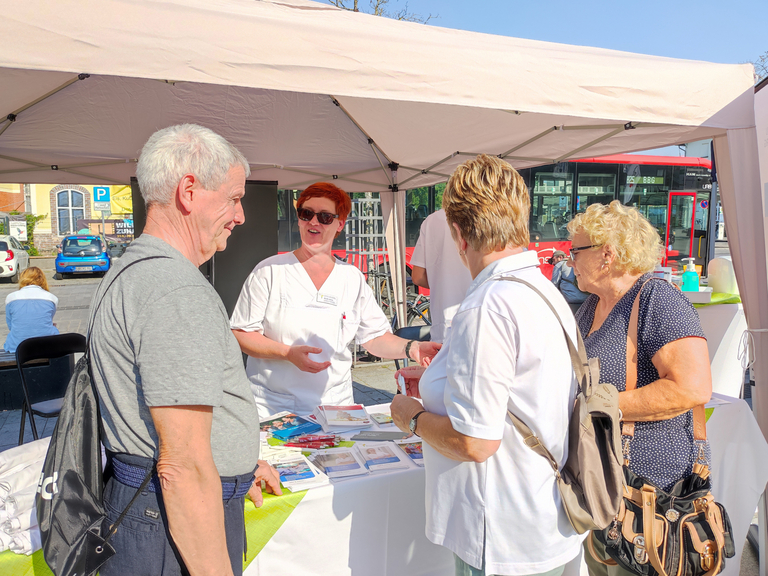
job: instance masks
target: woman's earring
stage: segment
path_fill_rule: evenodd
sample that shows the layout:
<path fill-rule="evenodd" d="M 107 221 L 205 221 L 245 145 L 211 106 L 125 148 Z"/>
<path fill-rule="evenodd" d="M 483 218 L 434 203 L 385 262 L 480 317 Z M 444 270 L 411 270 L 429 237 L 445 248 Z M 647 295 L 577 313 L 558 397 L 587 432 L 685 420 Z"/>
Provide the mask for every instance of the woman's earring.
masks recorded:
<path fill-rule="evenodd" d="M 464 256 L 466 255 L 466 251 L 464 251 L 460 250 L 459 253 L 460 256 Z"/>

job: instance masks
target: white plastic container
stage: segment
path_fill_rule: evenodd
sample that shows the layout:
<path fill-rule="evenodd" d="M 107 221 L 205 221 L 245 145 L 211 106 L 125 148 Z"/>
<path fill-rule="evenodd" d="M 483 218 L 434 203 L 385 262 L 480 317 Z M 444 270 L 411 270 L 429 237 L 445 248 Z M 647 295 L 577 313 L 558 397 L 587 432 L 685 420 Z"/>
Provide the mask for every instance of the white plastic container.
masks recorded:
<path fill-rule="evenodd" d="M 710 261 L 708 269 L 708 285 L 712 288 L 714 292 L 739 295 L 739 291 L 732 262 L 730 257 L 718 257 Z"/>

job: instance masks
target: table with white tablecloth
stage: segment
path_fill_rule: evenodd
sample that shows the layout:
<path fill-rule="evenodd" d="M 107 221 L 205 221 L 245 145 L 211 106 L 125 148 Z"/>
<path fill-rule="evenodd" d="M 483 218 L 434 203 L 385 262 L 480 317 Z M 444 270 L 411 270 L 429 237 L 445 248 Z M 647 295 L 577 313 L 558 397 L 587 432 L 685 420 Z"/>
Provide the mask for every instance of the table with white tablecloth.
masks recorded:
<path fill-rule="evenodd" d="M 424 480 L 423 470 L 414 468 L 403 472 L 353 479 L 323 488 L 311 490 L 246 570 L 247 575 L 307 574 L 383 576 L 388 575 L 453 575 L 453 555 L 445 549 L 430 543 L 425 537 Z M 741 553 L 758 500 L 768 481 L 768 447 L 748 406 L 744 401 L 714 394 L 707 425 L 712 451 L 712 478 L 714 495 L 726 508 L 731 518 L 737 555 L 727 563 L 724 576 L 738 576 Z M 568 574 L 581 573 L 580 558 L 569 565 Z"/>

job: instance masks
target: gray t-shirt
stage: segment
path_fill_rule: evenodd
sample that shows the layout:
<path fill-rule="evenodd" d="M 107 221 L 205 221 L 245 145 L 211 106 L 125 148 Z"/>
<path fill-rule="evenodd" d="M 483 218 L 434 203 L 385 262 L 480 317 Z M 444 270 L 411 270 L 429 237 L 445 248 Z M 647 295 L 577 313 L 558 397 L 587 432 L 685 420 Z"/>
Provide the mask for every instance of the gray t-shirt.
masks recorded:
<path fill-rule="evenodd" d="M 133 261 L 151 256 L 168 256 L 138 263 L 119 276 L 107 293 L 96 315 L 91 339 L 93 376 L 100 396 L 101 415 L 104 423 L 106 448 L 114 452 L 157 458 L 157 436 L 148 406 L 200 405 L 213 406 L 211 442 L 214 461 L 221 477 L 248 473 L 256 467 L 259 448 L 259 423 L 257 410 L 245 371 L 239 346 L 229 327 L 228 316 L 219 296 L 195 266 L 177 250 L 158 238 L 145 234 L 134 241 L 105 277 L 92 302 L 92 315 L 105 289 L 117 272 Z"/>

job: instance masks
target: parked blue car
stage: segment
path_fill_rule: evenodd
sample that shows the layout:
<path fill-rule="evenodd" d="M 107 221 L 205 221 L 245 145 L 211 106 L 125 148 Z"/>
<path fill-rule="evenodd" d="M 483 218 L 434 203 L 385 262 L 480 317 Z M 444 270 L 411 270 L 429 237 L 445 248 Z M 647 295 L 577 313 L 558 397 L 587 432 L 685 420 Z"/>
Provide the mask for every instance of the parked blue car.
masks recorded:
<path fill-rule="evenodd" d="M 74 235 L 65 237 L 62 241 L 55 262 L 56 273 L 62 278 L 67 274 L 96 273 L 102 276 L 110 269 L 111 261 L 106 244 L 101 237 L 94 235 Z"/>

